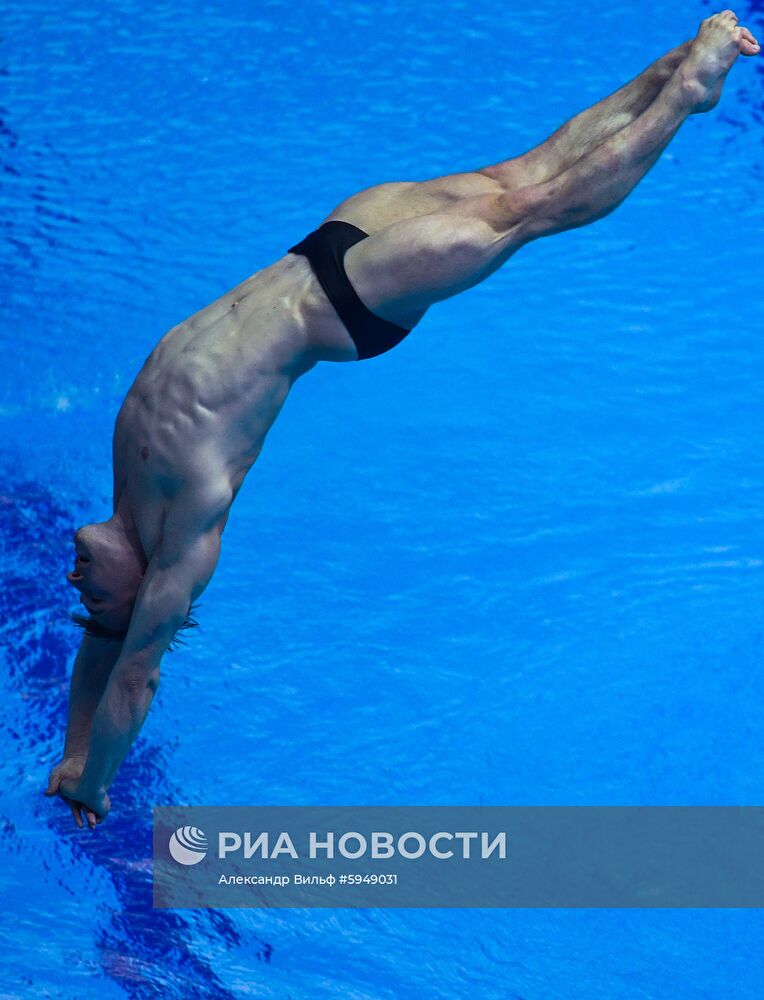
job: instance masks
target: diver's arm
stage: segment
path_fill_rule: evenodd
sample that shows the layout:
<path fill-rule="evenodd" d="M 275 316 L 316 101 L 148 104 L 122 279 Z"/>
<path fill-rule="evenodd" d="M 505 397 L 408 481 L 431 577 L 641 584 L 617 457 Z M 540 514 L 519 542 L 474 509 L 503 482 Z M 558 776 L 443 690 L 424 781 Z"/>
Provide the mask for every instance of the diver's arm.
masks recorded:
<path fill-rule="evenodd" d="M 106 791 L 129 748 L 137 736 L 148 712 L 159 684 L 161 659 L 192 604 L 207 586 L 216 566 L 220 550 L 221 520 L 202 530 L 189 531 L 188 518 L 183 525 L 168 515 L 162 541 L 153 554 L 137 596 L 128 632 L 94 717 L 88 746 L 86 766 L 79 781 L 73 788 L 66 782 L 62 784 L 62 795 L 86 804 L 101 818 L 108 812 L 109 805 Z"/>
<path fill-rule="evenodd" d="M 51 769 L 45 794 L 49 796 L 57 795 L 62 780 L 79 778 L 84 768 L 94 715 L 105 689 L 111 672 L 121 652 L 121 642 L 111 641 L 84 635 L 73 666 L 69 690 L 68 719 L 62 759 Z"/>
<path fill-rule="evenodd" d="M 63 757 L 68 758 L 86 758 L 93 718 L 106 687 L 113 668 L 119 657 L 122 647 L 122 642 L 102 639 L 84 634 L 74 663 L 70 682 L 67 726 Z"/>

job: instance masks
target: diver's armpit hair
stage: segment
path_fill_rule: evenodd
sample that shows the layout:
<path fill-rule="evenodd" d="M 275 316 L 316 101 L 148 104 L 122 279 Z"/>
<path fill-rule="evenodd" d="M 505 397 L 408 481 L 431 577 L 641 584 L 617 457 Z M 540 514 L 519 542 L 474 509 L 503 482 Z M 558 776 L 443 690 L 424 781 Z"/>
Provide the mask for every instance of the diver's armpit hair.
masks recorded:
<path fill-rule="evenodd" d="M 94 618 L 67 612 L 67 616 L 74 625 L 82 630 L 85 635 L 110 641 L 117 641 L 122 642 L 126 638 L 127 630 L 115 630 L 106 628 Z M 172 652 L 187 644 L 184 637 L 191 631 L 199 627 L 199 623 L 195 616 L 199 606 L 198 604 L 192 604 L 185 616 L 184 622 L 175 633 L 168 646 L 167 651 Z"/>
<path fill-rule="evenodd" d="M 200 627 L 196 615 L 199 605 L 193 603 L 187 612 L 183 623 L 175 633 L 168 647 L 168 652 L 174 652 L 182 646 L 188 645 L 185 639 L 191 631 Z"/>

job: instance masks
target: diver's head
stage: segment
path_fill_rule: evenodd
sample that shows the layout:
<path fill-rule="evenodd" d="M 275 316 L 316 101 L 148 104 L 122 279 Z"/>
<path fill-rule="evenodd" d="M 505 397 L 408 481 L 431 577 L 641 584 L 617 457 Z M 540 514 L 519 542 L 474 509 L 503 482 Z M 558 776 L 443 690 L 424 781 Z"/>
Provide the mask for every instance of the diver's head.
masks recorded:
<path fill-rule="evenodd" d="M 85 623 L 91 624 L 93 633 L 125 633 L 129 624 L 136 596 L 146 568 L 146 560 L 137 537 L 128 532 L 120 519 L 114 516 L 108 520 L 83 526 L 74 534 L 75 558 L 74 569 L 66 574 L 68 582 L 80 592 L 80 601 L 89 613 L 89 618 L 84 620 L 78 615 L 74 620 L 85 628 Z"/>

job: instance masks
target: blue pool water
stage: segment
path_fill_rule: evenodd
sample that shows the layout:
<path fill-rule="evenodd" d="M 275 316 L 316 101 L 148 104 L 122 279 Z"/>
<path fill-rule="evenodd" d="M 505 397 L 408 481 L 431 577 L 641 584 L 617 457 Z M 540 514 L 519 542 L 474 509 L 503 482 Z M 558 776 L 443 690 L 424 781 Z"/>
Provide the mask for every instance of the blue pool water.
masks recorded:
<path fill-rule="evenodd" d="M 64 620 L 72 529 L 110 514 L 110 437 L 116 409 L 147 354 L 165 330 L 285 252 L 350 192 L 387 179 L 419 179 L 491 163 L 522 151 L 692 33 L 711 9 L 702 3 L 503 5 L 475 3 L 170 3 L 11 0 L 3 8 L 0 66 L 3 379 L 0 399 L 2 563 L 0 643 L 4 727 L 0 757 L 3 922 L 0 998 L 437 998 L 751 998 L 761 989 L 764 922 L 759 911 L 151 910 L 151 808 L 156 804 L 760 804 L 762 800 L 762 375 L 762 60 L 739 60 L 716 113 L 691 119 L 632 198 L 599 225 L 531 245 L 482 286 L 437 307 L 398 349 L 372 362 L 321 366 L 296 385 L 233 509 L 218 573 L 202 599 L 202 631 L 187 650 L 168 659 L 153 712 L 112 788 L 113 814 L 95 833 L 75 830 L 66 811 L 40 794 L 62 744 L 68 678 L 77 638 Z M 737 12 L 763 35 L 762 5 L 746 3 Z"/>

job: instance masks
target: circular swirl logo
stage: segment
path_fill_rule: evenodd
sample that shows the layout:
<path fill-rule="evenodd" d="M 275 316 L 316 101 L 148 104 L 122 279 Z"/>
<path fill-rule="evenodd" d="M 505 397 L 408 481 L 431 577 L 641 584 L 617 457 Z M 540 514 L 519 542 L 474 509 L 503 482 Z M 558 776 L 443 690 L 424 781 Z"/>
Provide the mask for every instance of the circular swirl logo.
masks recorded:
<path fill-rule="evenodd" d="M 203 831 L 196 827 L 190 826 L 185 826 L 177 829 L 171 836 L 169 842 L 169 850 L 172 857 L 176 862 L 185 865 L 194 865 L 203 860 L 207 853 L 208 843 L 206 836 Z"/>

